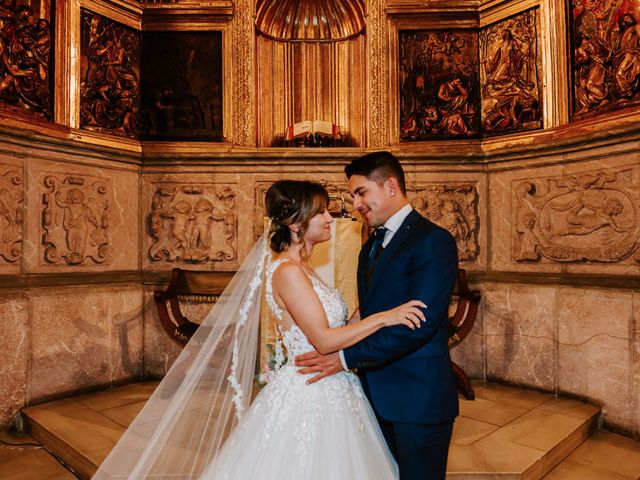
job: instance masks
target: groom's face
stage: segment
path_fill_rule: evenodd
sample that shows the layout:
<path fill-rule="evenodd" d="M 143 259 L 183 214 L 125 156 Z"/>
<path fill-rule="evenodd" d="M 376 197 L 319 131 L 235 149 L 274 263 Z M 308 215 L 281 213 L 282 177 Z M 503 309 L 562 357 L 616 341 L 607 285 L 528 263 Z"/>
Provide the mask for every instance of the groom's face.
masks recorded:
<path fill-rule="evenodd" d="M 352 175 L 349 179 L 349 190 L 353 197 L 354 203 L 354 208 L 358 211 L 369 226 L 374 228 L 383 225 L 390 216 L 392 199 L 387 188 L 385 188 L 386 182 L 381 185 L 376 182 L 361 175 Z"/>

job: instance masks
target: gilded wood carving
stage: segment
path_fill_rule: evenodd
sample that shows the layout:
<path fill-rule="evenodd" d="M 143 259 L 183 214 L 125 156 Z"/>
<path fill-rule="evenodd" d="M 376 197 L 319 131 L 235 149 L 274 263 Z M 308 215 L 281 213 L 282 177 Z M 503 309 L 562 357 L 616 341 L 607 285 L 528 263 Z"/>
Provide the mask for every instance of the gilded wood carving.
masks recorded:
<path fill-rule="evenodd" d="M 401 31 L 399 40 L 400 50 L 400 141 L 409 141 L 469 137 L 477 136 L 480 132 L 479 117 L 478 36 L 477 31 L 461 30 L 420 30 L 416 31 Z"/>
<path fill-rule="evenodd" d="M 569 4 L 572 58 L 573 100 L 573 116 L 577 119 L 589 117 L 608 111 L 640 103 L 640 0 L 613 1 L 609 0 L 572 0 Z"/>
<path fill-rule="evenodd" d="M 478 256 L 479 250 L 478 235 L 479 231 L 478 192 L 474 184 L 431 184 L 429 185 L 417 185 L 409 188 L 408 193 L 412 206 L 424 216 L 450 232 L 455 239 L 458 249 L 458 256 L 461 261 L 472 261 Z"/>
<path fill-rule="evenodd" d="M 513 257 L 516 262 L 534 262 L 543 257 L 556 262 L 619 262 L 631 256 L 640 244 L 640 186 L 633 179 L 638 177 L 638 168 L 609 170 L 598 170 L 567 177 L 553 177 L 520 181 L 514 184 L 514 222 Z M 640 255 L 636 252 L 635 258 L 640 262 Z"/>
<path fill-rule="evenodd" d="M 532 9 L 483 29 L 480 33 L 480 50 L 481 112 L 483 133 L 505 133 L 542 128 L 541 93 L 537 46 L 537 9 Z"/>
<path fill-rule="evenodd" d="M 236 186 L 231 184 L 197 184 L 179 185 L 161 184 L 155 191 L 148 220 L 149 231 L 154 241 L 149 250 L 149 256 L 154 261 L 180 261 L 196 263 L 208 261 L 223 262 L 237 259 L 237 225 Z"/>
<path fill-rule="evenodd" d="M 51 12 L 48 17 L 41 16 L 41 2 L 35 0 L 22 2 L 18 5 L 12 0 L 0 1 L 0 103 L 3 107 L 23 112 L 32 113 L 50 120 L 52 116 L 52 81 L 50 73 L 53 59 L 52 50 L 53 27 L 50 23 Z"/>
<path fill-rule="evenodd" d="M 144 32 L 142 36 L 142 111 L 144 120 L 142 138 L 152 140 L 198 140 L 221 141 L 223 121 L 222 114 L 222 34 L 219 30 L 207 32 Z"/>
<path fill-rule="evenodd" d="M 136 137 L 140 129 L 139 122 L 140 92 L 140 36 L 138 32 L 106 17 L 81 9 L 81 74 L 80 97 L 80 128 Z"/>
<path fill-rule="evenodd" d="M 94 263 L 103 263 L 109 259 L 109 207 L 112 202 L 110 196 L 112 188 L 109 181 L 90 177 L 68 176 L 61 180 L 58 176 L 50 175 L 45 178 L 44 184 L 48 191 L 43 195 L 42 225 L 43 229 L 42 242 L 44 246 L 44 261 L 53 264 L 63 261 L 70 265 L 81 265 L 90 260 Z"/>
<path fill-rule="evenodd" d="M 6 261 L 12 263 L 17 262 L 21 256 L 22 248 L 22 236 L 24 196 L 22 177 L 18 170 L 10 167 L 0 166 L 0 257 Z"/>

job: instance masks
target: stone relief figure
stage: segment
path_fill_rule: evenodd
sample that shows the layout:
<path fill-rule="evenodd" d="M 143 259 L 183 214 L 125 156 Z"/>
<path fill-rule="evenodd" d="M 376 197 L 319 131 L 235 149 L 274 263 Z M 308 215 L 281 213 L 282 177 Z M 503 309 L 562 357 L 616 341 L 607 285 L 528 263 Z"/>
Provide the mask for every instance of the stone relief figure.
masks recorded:
<path fill-rule="evenodd" d="M 400 32 L 400 141 L 408 141 L 477 136 L 479 132 L 478 112 L 479 108 L 478 68 L 477 55 L 478 37 L 476 32 L 462 31 L 437 31 L 420 30 Z"/>
<path fill-rule="evenodd" d="M 541 128 L 541 105 L 537 53 L 537 9 L 532 9 L 485 28 L 480 32 L 480 66 L 482 99 L 481 106 L 483 132 L 490 133 L 501 133 Z"/>
<path fill-rule="evenodd" d="M 81 80 L 81 127 L 93 130 L 105 130 L 115 133 L 136 136 L 139 130 L 137 117 L 140 104 L 139 34 L 116 22 L 82 9 Z"/>
<path fill-rule="evenodd" d="M 237 259 L 236 250 L 237 210 L 235 189 L 230 186 L 187 185 L 169 187 L 165 186 L 157 188 L 152 201 L 151 211 L 148 218 L 150 233 L 154 240 L 149 250 L 150 258 L 155 261 L 182 261 L 196 263 L 208 261 L 231 261 Z"/>
<path fill-rule="evenodd" d="M 478 194 L 475 185 L 426 185 L 407 189 L 413 207 L 432 221 L 449 231 L 456 240 L 460 260 L 469 261 L 474 260 L 479 252 L 478 236 L 479 228 L 479 218 L 477 209 L 478 199 Z"/>
<path fill-rule="evenodd" d="M 6 261 L 12 263 L 17 262 L 21 256 L 22 246 L 22 235 L 24 195 L 22 187 L 22 178 L 17 170 L 8 169 L 0 177 L 0 257 Z"/>
<path fill-rule="evenodd" d="M 638 173 L 634 176 L 628 171 L 620 170 L 613 173 L 598 171 L 566 178 L 556 177 L 524 181 L 514 186 L 515 198 L 515 230 L 513 256 L 515 261 L 538 261 L 540 255 L 557 262 L 577 262 L 581 261 L 612 262 L 621 261 L 633 254 L 640 244 L 640 186 L 633 183 L 633 178 L 638 178 Z"/>
<path fill-rule="evenodd" d="M 44 254 L 44 258 L 47 263 L 57 263 L 63 259 L 68 265 L 82 265 L 90 258 L 94 263 L 104 263 L 109 257 L 108 213 L 109 199 L 107 184 L 99 179 L 90 184 L 88 178 L 66 177 L 61 183 L 56 176 L 47 176 L 44 183 L 49 190 L 43 197 L 44 208 L 42 217 Z"/>
<path fill-rule="evenodd" d="M 571 26 L 573 83 L 573 110 L 575 118 L 585 118 L 604 112 L 640 103 L 640 0 L 613 1 L 609 0 L 572 0 Z"/>
<path fill-rule="evenodd" d="M 23 111 L 29 111 L 50 120 L 52 111 L 52 97 L 49 74 L 51 62 L 51 27 L 48 18 L 40 18 L 36 8 L 28 5 L 15 6 L 15 2 L 5 1 L 1 11 L 0 32 L 0 102 Z"/>

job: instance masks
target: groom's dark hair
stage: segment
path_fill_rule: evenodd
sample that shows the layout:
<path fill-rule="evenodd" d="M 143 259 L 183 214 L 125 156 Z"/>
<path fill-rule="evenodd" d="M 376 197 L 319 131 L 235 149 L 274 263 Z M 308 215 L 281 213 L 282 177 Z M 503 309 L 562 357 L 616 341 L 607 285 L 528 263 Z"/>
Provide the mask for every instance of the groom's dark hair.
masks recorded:
<path fill-rule="evenodd" d="M 381 185 L 389 178 L 393 177 L 397 179 L 400 190 L 406 196 L 406 188 L 403 168 L 395 156 L 389 152 L 385 151 L 378 151 L 367 154 L 354 160 L 345 167 L 345 173 L 348 179 L 353 175 L 360 175 Z"/>

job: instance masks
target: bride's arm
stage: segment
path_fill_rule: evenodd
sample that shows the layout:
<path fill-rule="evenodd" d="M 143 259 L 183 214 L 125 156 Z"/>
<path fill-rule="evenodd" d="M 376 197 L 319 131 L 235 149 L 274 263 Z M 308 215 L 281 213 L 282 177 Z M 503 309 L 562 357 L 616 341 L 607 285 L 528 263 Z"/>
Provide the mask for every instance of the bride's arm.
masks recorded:
<path fill-rule="evenodd" d="M 273 289 L 275 298 L 282 303 L 295 322 L 307 337 L 316 350 L 322 354 L 331 353 L 349 347 L 386 326 L 403 325 L 413 329 L 419 327 L 425 316 L 418 307 L 426 308 L 421 301 L 411 301 L 394 309 L 372 315 L 353 324 L 335 328 L 330 328 L 322 304 L 315 291 L 309 278 L 297 264 L 286 262 L 276 269 L 273 276 Z"/>

